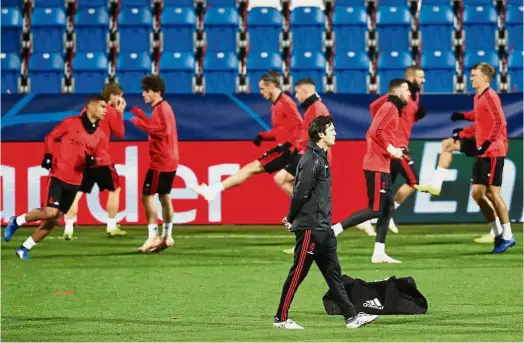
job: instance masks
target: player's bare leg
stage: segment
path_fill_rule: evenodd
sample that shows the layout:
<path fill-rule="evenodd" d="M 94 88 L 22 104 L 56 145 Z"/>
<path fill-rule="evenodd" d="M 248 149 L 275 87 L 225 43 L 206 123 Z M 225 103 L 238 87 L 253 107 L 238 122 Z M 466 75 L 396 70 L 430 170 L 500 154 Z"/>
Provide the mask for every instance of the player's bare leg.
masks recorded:
<path fill-rule="evenodd" d="M 160 243 L 160 239 L 158 236 L 158 226 L 157 221 L 158 221 L 156 209 L 154 201 L 154 195 L 142 195 L 142 202 L 144 207 L 147 220 L 148 224 L 148 239 L 144 243 L 138 250 L 145 253 L 150 252 L 154 247 Z"/>
<path fill-rule="evenodd" d="M 50 208 L 46 208 L 55 211 L 46 211 L 46 213 L 50 215 L 54 212 L 54 216 L 46 219 L 44 221 L 26 241 L 17 249 L 16 253 L 19 258 L 24 259 L 29 259 L 29 251 L 46 237 L 58 223 L 63 214 L 58 209 Z M 32 219 L 31 215 L 29 218 Z"/>
<path fill-rule="evenodd" d="M 288 172 L 287 170 L 283 169 L 282 169 L 275 174 L 274 179 L 275 182 L 279 188 L 283 191 L 290 197 L 292 196 L 295 177 Z"/>
<path fill-rule="evenodd" d="M 70 240 L 73 238 L 74 228 L 74 224 L 76 220 L 78 212 L 78 208 L 79 202 L 82 197 L 85 193 L 78 191 L 80 192 L 77 192 L 74 200 L 69 210 L 65 216 L 65 226 L 64 230 L 63 237 L 66 240 Z"/>
<path fill-rule="evenodd" d="M 116 217 L 118 213 L 121 187 L 119 187 L 113 191 L 109 191 L 107 200 L 106 207 L 108 214 L 108 219 L 106 229 L 106 234 L 110 237 L 119 237 L 127 235 L 127 232 L 119 228 Z"/>
<path fill-rule="evenodd" d="M 500 193 L 500 187 L 496 186 L 488 186 L 488 194 L 490 194 L 495 211 L 499 218 L 502 225 L 502 232 L 500 235 L 496 235 L 495 240 L 495 246 L 492 253 L 503 253 L 509 248 L 515 245 L 516 241 L 512 233 L 510 220 L 508 210 L 506 205 Z"/>
<path fill-rule="evenodd" d="M 484 235 L 474 239 L 475 243 L 493 243 L 494 241 L 495 236 L 500 235 L 502 232 L 502 228 L 499 217 L 497 215 L 494 223 L 490 223 L 490 233 Z M 486 192 L 487 199 L 484 199 L 485 202 L 489 203 L 496 215 L 496 212 L 493 203 L 492 196 L 488 189 L 487 194 Z"/>
<path fill-rule="evenodd" d="M 453 138 L 449 138 L 442 141 L 442 146 L 437 169 L 436 170 L 431 183 L 426 185 L 415 185 L 415 189 L 420 191 L 429 193 L 434 196 L 439 196 L 441 191 L 442 185 L 444 180 L 452 161 L 452 152 L 461 150 L 461 145 L 459 140 L 455 141 Z"/>
<path fill-rule="evenodd" d="M 209 201 L 214 200 L 219 193 L 223 191 L 240 185 L 256 174 L 263 173 L 265 170 L 261 163 L 257 159 L 241 168 L 237 173 L 229 177 L 222 182 L 211 185 L 208 186 L 204 184 L 198 185 L 192 185 L 191 189 Z"/>
<path fill-rule="evenodd" d="M 172 236 L 173 220 L 173 207 L 171 198 L 169 193 L 164 195 L 159 195 L 159 199 L 162 207 L 162 213 L 164 221 L 163 226 L 162 239 L 155 246 L 152 250 L 152 252 L 158 252 L 166 249 L 175 245 L 175 242 Z"/>
<path fill-rule="evenodd" d="M 395 211 L 415 190 L 414 188 L 407 184 L 403 184 L 397 191 L 394 198 L 394 203 Z M 389 230 L 395 233 L 398 233 L 399 231 L 392 217 L 391 219 L 388 226 Z"/>

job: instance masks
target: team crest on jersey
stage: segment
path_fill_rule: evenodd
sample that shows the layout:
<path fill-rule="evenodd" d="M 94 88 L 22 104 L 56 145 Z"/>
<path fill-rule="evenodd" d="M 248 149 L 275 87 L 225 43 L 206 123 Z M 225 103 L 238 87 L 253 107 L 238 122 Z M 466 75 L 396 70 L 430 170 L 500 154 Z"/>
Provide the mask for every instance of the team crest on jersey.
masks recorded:
<path fill-rule="evenodd" d="M 315 243 L 310 243 L 308 247 L 308 249 L 307 253 L 313 255 L 315 250 Z"/>

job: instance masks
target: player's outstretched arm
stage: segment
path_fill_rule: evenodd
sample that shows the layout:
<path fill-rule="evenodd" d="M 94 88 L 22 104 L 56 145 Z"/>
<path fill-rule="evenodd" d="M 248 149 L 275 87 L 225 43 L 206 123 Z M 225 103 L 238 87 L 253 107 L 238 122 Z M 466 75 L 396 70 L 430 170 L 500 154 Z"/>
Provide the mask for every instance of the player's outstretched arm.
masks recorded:
<path fill-rule="evenodd" d="M 150 118 L 147 116 L 143 110 L 135 106 L 131 109 L 131 113 L 137 118 L 141 120 L 146 123 L 148 123 L 150 122 Z"/>

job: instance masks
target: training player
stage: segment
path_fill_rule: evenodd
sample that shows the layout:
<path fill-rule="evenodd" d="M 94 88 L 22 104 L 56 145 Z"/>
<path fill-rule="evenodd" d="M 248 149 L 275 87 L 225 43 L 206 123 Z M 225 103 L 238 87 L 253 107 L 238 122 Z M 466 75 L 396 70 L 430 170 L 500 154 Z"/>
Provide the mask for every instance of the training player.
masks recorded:
<path fill-rule="evenodd" d="M 150 163 L 142 188 L 142 201 L 148 223 L 148 238 L 138 250 L 145 253 L 152 252 L 158 252 L 174 245 L 175 243 L 172 237 L 173 219 L 173 208 L 170 195 L 174 178 L 178 167 L 179 159 L 178 140 L 175 117 L 172 108 L 167 101 L 162 99 L 165 92 L 165 84 L 162 78 L 156 75 L 147 75 L 141 81 L 142 94 L 145 102 L 153 107 L 152 115 L 150 119 L 140 108 L 134 107 L 130 110 L 135 116 L 130 120 L 134 125 L 148 134 Z M 154 200 L 154 194 L 158 194 L 159 199 L 162 207 L 163 227 L 162 240 L 158 236 L 158 217 Z"/>
<path fill-rule="evenodd" d="M 285 169 L 287 173 L 284 178 L 282 174 L 274 181 L 289 195 L 291 194 L 290 189 L 285 184 L 282 188 L 282 180 L 288 179 L 293 176 L 294 171 L 289 168 L 294 157 L 295 152 L 300 149 L 300 137 L 303 124 L 302 118 L 294 101 L 281 90 L 279 74 L 271 71 L 262 76 L 259 82 L 260 92 L 266 100 L 272 101 L 271 111 L 272 117 L 272 129 L 268 131 L 259 133 L 253 141 L 255 145 L 260 146 L 262 141 L 276 141 L 276 146 L 266 152 L 258 159 L 242 167 L 239 171 L 222 182 L 207 186 L 204 184 L 190 186 L 194 191 L 204 197 L 206 200 L 211 201 L 221 192 L 228 189 L 239 186 L 253 176 L 265 172 L 270 174 Z"/>
<path fill-rule="evenodd" d="M 413 125 L 419 120 L 426 116 L 426 111 L 424 107 L 420 105 L 420 92 L 425 82 L 425 78 L 423 69 L 417 66 L 411 66 L 406 68 L 404 74 L 409 86 L 411 97 L 405 107 L 399 120 L 396 145 L 402 149 L 405 155 L 410 155 L 409 148 L 409 144 Z M 396 210 L 415 190 L 413 187 L 418 184 L 417 177 L 418 173 L 415 166 L 415 162 L 411 160 L 401 159 L 393 159 L 391 162 L 391 172 L 392 184 L 395 184 L 396 179 L 400 174 L 406 182 L 399 188 L 394 197 L 394 204 Z M 373 118 L 378 110 L 386 101 L 389 95 L 385 94 L 373 102 L 370 106 L 370 113 Z M 365 230 L 368 234 L 373 230 L 371 226 L 372 221 L 368 221 L 357 226 L 357 227 Z M 393 233 L 398 233 L 398 229 L 395 224 L 393 218 L 389 221 L 389 228 Z"/>
<path fill-rule="evenodd" d="M 80 116 L 69 117 L 62 121 L 45 139 L 45 154 L 41 166 L 50 171 L 45 195 L 43 197 L 42 207 L 21 215 L 11 217 L 9 222 L 4 231 L 4 238 L 8 243 L 17 229 L 26 223 L 30 222 L 43 221 L 33 234 L 16 251 L 17 256 L 22 259 L 29 259 L 29 251 L 47 236 L 56 225 L 62 216 L 69 211 L 82 180 L 84 170 L 89 167 L 95 167 L 106 158 L 104 149 L 105 135 L 98 127 L 98 122 L 104 118 L 106 111 L 106 101 L 102 95 L 93 95 L 88 100 L 84 113 Z M 59 149 L 52 149 L 57 138 L 61 138 Z"/>
<path fill-rule="evenodd" d="M 378 218 L 374 251 L 371 259 L 372 263 L 401 263 L 386 254 L 385 249 L 385 241 L 389 222 L 394 211 L 394 204 L 390 171 L 391 159 L 398 159 L 409 158 L 403 154 L 403 150 L 396 146 L 398 130 L 398 123 L 404 107 L 410 99 L 409 85 L 405 79 L 394 79 L 389 83 L 388 90 L 389 95 L 386 102 L 382 105 L 373 118 L 371 125 L 366 135 L 367 149 L 363 163 L 364 174 L 366 179 L 368 199 L 368 208 L 354 213 L 343 221 L 333 226 L 336 236 L 344 230 L 373 218 Z"/>
<path fill-rule="evenodd" d="M 104 86 L 102 95 L 106 100 L 107 104 L 105 117 L 99 124 L 99 129 L 104 132 L 106 140 L 102 145 L 106 150 L 104 159 L 100 162 L 96 168 L 88 168 L 85 170 L 80 189 L 77 193 L 73 203 L 66 215 L 65 222 L 64 239 L 68 240 L 72 239 L 74 230 L 74 224 L 78 211 L 78 205 L 81 198 L 85 193 L 90 193 L 95 183 L 96 183 L 101 191 L 108 190 L 108 196 L 106 208 L 108 213 L 108 217 L 106 231 L 108 237 L 125 236 L 127 232 L 119 228 L 117 224 L 116 216 L 118 212 L 120 191 L 119 178 L 109 152 L 109 141 L 112 134 L 118 138 L 124 137 L 125 129 L 123 115 L 126 105 L 123 95 L 123 88 L 117 83 L 109 83 Z"/>
<path fill-rule="evenodd" d="M 357 313 L 343 284 L 337 252 L 337 241 L 331 227 L 331 170 L 327 158 L 327 150 L 335 144 L 336 133 L 331 116 L 321 116 L 314 119 L 309 126 L 309 133 L 310 141 L 307 145 L 307 150 L 301 159 L 299 163 L 289 211 L 283 222 L 286 227 L 296 235 L 296 244 L 294 262 L 284 283 L 278 308 L 273 324 L 275 328 L 290 329 L 304 329 L 288 317 L 288 311 L 298 288 L 307 275 L 313 262 L 317 265 L 328 285 L 342 309 L 347 328 L 357 328 L 376 319 L 376 315 Z"/>
<path fill-rule="evenodd" d="M 454 114 L 451 119 L 474 119 L 474 127 L 476 147 L 476 154 L 472 176 L 472 196 L 481 209 L 483 214 L 491 225 L 495 235 L 493 253 L 501 253 L 515 245 L 516 241 L 512 233 L 507 206 L 500 194 L 500 188 L 502 183 L 504 160 L 508 150 L 507 135 L 507 124 L 498 94 L 489 86 L 495 75 L 495 68 L 487 63 L 481 63 L 472 67 L 470 78 L 472 86 L 476 91 L 473 112 L 462 115 Z M 440 195 L 441 189 L 447 170 L 439 165 L 435 174 L 433 182 L 428 185 L 421 185 L 417 187 L 420 191 L 427 192 L 435 196 Z M 502 225 L 502 232 L 500 232 L 496 220 L 497 214 Z"/>

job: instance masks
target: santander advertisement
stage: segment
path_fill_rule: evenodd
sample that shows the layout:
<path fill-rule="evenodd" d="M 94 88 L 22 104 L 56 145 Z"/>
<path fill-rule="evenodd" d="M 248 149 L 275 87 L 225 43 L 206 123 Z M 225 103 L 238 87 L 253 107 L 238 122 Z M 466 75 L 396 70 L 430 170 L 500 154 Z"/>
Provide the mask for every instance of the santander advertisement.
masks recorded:
<path fill-rule="evenodd" d="M 276 186 L 272 175 L 264 174 L 256 175 L 242 185 L 224 192 L 210 203 L 189 189 L 191 184 L 202 183 L 213 184 L 236 172 L 245 164 L 259 157 L 272 144 L 266 144 L 259 148 L 248 142 L 219 142 L 180 142 L 180 163 L 171 193 L 175 213 L 174 222 L 180 224 L 279 224 L 288 211 L 290 199 Z M 2 143 L 1 148 L 0 201 L 1 221 L 4 225 L 12 215 L 24 213 L 31 209 L 40 207 L 47 179 L 48 171 L 40 167 L 44 152 L 43 142 L 18 142 L 16 143 Z M 365 149 L 365 141 L 342 141 L 333 146 L 332 180 L 333 192 L 333 220 L 337 221 L 344 218 L 352 212 L 365 207 L 367 202 L 365 181 L 362 170 L 362 160 Z M 140 199 L 143 180 L 149 165 L 148 142 L 111 142 L 111 153 L 120 177 L 121 195 L 120 210 L 116 220 L 124 224 L 147 224 Z M 95 185 L 92 192 L 81 199 L 78 216 L 78 224 L 98 224 L 106 222 L 107 214 L 105 207 L 107 192 L 100 193 Z M 157 206 L 160 210 L 160 204 L 157 199 Z"/>

